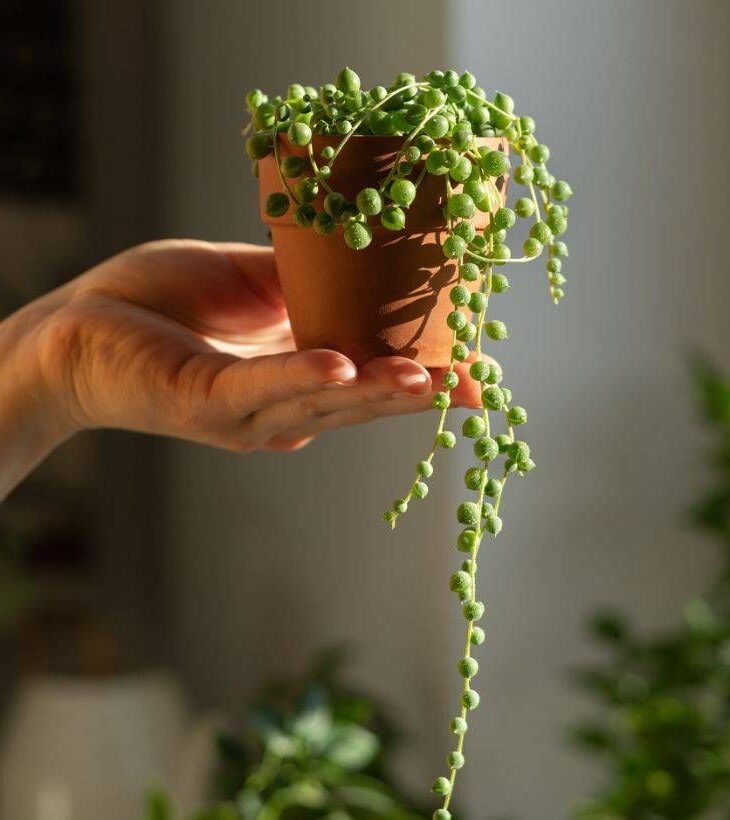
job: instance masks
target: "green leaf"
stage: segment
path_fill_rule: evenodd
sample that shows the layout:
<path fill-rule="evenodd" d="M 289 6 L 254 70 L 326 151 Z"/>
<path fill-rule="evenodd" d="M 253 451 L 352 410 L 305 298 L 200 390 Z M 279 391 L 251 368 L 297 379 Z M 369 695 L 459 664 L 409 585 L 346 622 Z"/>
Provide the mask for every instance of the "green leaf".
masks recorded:
<path fill-rule="evenodd" d="M 281 732 L 273 732 L 268 735 L 265 748 L 267 753 L 276 757 L 283 759 L 295 758 L 301 753 L 301 747 L 296 739 Z"/>
<path fill-rule="evenodd" d="M 300 782 L 277 791 L 264 806 L 258 816 L 257 820 L 278 820 L 287 809 L 295 807 L 300 808 L 321 809 L 325 807 L 328 795 L 317 783 Z"/>
<path fill-rule="evenodd" d="M 710 421 L 725 428 L 730 428 L 730 380 L 707 360 L 701 357 L 695 357 L 694 366 L 694 379 L 705 414 Z"/>
<path fill-rule="evenodd" d="M 246 749 L 240 741 L 232 735 L 226 732 L 220 732 L 216 738 L 216 742 L 219 754 L 224 762 L 233 765 L 244 765 L 248 757 Z"/>
<path fill-rule="evenodd" d="M 391 796 L 379 789 L 359 786 L 343 786 L 337 790 L 337 797 L 349 808 L 366 810 L 378 816 L 391 820 L 400 813 L 401 807 Z"/>
<path fill-rule="evenodd" d="M 608 700 L 615 700 L 618 688 L 618 678 L 616 672 L 612 670 L 606 670 L 595 666 L 579 669 L 574 672 L 574 677 L 579 685 L 589 691 Z"/>
<path fill-rule="evenodd" d="M 687 602 L 684 608 L 684 617 L 687 624 L 694 632 L 701 633 L 708 633 L 713 632 L 717 625 L 717 622 L 710 606 L 701 597 L 694 597 Z"/>
<path fill-rule="evenodd" d="M 580 746 L 592 751 L 602 751 L 608 749 L 612 745 L 613 737 L 612 733 L 603 726 L 592 723 L 586 723 L 579 726 L 573 730 L 572 735 L 573 742 Z"/>
<path fill-rule="evenodd" d="M 367 725 L 373 720 L 376 714 L 376 706 L 372 701 L 364 697 L 355 695 L 340 696 L 333 705 L 333 713 L 335 721 L 349 723 L 354 723 L 362 725 Z"/>
<path fill-rule="evenodd" d="M 258 706 L 252 710 L 249 720 L 250 725 L 264 745 L 267 743 L 270 736 L 281 734 L 283 729 L 279 715 L 273 710 L 264 706 Z"/>
<path fill-rule="evenodd" d="M 263 803 L 258 793 L 252 789 L 248 788 L 244 788 L 238 795 L 236 799 L 236 804 L 242 820 L 258 820 Z"/>
<path fill-rule="evenodd" d="M 315 750 L 321 751 L 330 740 L 333 726 L 332 715 L 323 692 L 320 687 L 311 687 L 308 691 L 303 703 L 302 707 L 291 723 L 291 731 L 293 735 L 302 740 Z"/>
<path fill-rule="evenodd" d="M 333 728 L 331 741 L 326 751 L 327 758 L 344 769 L 353 771 L 363 769 L 374 760 L 380 750 L 380 742 L 374 733 L 362 727 L 352 724 L 338 724 Z"/>
<path fill-rule="evenodd" d="M 153 790 L 146 795 L 144 820 L 171 820 L 172 816 L 172 812 L 169 800 L 166 794 L 160 790 Z"/>
<path fill-rule="evenodd" d="M 287 734 L 277 713 L 266 707 L 258 707 L 251 713 L 250 724 L 254 729 L 266 752 L 281 758 L 295 757 L 301 749 L 295 738 Z"/>
<path fill-rule="evenodd" d="M 590 625 L 591 632 L 599 639 L 609 643 L 620 643 L 626 640 L 628 633 L 628 626 L 626 620 L 621 614 L 612 611 L 598 612 L 591 618 Z"/>

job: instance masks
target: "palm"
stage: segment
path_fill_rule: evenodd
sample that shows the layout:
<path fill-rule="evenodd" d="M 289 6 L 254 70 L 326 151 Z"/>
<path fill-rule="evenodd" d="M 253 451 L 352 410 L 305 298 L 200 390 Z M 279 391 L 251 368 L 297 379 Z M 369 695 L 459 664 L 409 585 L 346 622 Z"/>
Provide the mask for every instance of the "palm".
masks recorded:
<path fill-rule="evenodd" d="M 131 307 L 153 312 L 186 330 L 189 341 L 198 343 L 203 339 L 215 349 L 225 347 L 243 357 L 293 350 L 294 346 L 279 285 L 272 250 L 261 247 L 246 246 L 246 254 L 240 254 L 240 245 L 212 245 L 207 243 L 169 242 L 149 253 L 145 245 L 119 257 L 123 264 L 123 270 L 109 270 L 103 265 L 91 273 L 111 297 Z"/>
<path fill-rule="evenodd" d="M 271 447 L 290 449 L 300 446 L 321 430 L 385 415 L 426 409 L 430 404 L 430 377 L 421 366 L 400 357 L 378 358 L 356 370 L 350 361 L 334 351 L 293 352 L 294 344 L 277 280 L 272 251 L 248 246 L 176 241 L 143 246 L 107 261 L 70 285 L 74 296 L 66 311 L 73 331 L 57 352 L 59 366 L 76 363 L 68 378 L 72 385 L 79 426 L 110 426 L 183 437 L 235 450 Z M 459 402 L 473 405 L 479 397 L 467 385 L 455 394 Z"/>

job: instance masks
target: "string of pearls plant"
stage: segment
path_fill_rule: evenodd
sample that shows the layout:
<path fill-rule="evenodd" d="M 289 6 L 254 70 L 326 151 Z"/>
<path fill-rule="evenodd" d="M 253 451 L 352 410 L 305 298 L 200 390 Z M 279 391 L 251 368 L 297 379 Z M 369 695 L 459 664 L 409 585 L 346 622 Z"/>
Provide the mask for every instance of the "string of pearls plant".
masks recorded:
<path fill-rule="evenodd" d="M 446 319 L 451 336 L 451 362 L 433 402 L 439 416 L 431 451 L 417 464 L 410 488 L 383 516 L 393 528 L 412 500 L 426 497 L 437 451 L 455 447 L 456 435 L 446 427 L 451 401 L 450 394 L 459 381 L 455 363 L 471 360 L 469 375 L 481 385 L 482 412 L 466 417 L 461 428 L 464 437 L 473 441 L 474 465 L 467 470 L 463 480 L 472 497 L 458 505 L 455 517 L 463 527 L 456 541 L 457 550 L 466 555 L 460 569 L 451 576 L 450 589 L 459 597 L 466 625 L 465 647 L 457 666 L 463 682 L 460 707 L 450 726 L 457 740 L 446 761 L 447 775 L 436 778 L 432 791 L 443 800 L 433 815 L 434 820 L 448 820 L 457 773 L 465 765 L 464 748 L 468 714 L 479 706 L 480 696 L 473 683 L 480 667 L 472 652 L 485 641 L 485 632 L 478 624 L 486 608 L 477 595 L 477 561 L 484 535 L 497 536 L 502 529 L 501 511 L 506 484 L 511 477 L 527 474 L 535 467 L 527 442 L 517 433 L 527 421 L 527 410 L 513 402 L 512 392 L 503 382 L 500 367 L 483 359 L 483 339 L 499 343 L 509 337 L 505 323 L 489 315 L 490 298 L 510 288 L 505 266 L 523 264 L 544 256 L 549 294 L 556 304 L 563 300 L 565 280 L 562 267 L 569 250 L 560 238 L 568 228 L 570 184 L 555 178 L 548 168 L 551 150 L 537 139 L 534 119 L 516 115 L 512 98 L 498 91 L 490 100 L 470 72 L 433 71 L 418 81 L 411 73 L 400 73 L 390 87 L 377 86 L 364 92 L 357 73 L 346 67 L 332 83 L 317 88 L 293 84 L 284 97 L 269 98 L 258 89 L 246 95 L 251 119 L 246 149 L 257 173 L 257 161 L 274 152 L 283 189 L 268 196 L 265 209 L 270 216 L 280 216 L 293 206 L 295 223 L 325 235 L 339 230 L 346 245 L 357 251 L 370 245 L 374 219 L 391 232 L 404 230 L 408 211 L 426 174 L 444 177 L 447 226 L 442 244 L 444 257 L 458 265 L 458 279 L 449 292 L 453 308 Z M 361 191 L 353 203 L 329 185 L 332 168 L 347 141 L 355 134 L 403 136 L 402 146 L 389 172 Z M 495 181 L 511 170 L 509 154 L 478 144 L 478 137 L 503 136 L 519 161 L 510 176 L 524 190 L 511 207 L 504 206 Z M 307 158 L 289 155 L 279 163 L 277 135 L 284 131 L 293 144 L 307 147 Z M 514 256 L 507 242 L 508 234 L 521 219 L 527 227 L 521 254 Z M 341 135 L 341 142 L 314 155 L 312 134 Z M 477 232 L 472 221 L 479 211 L 489 215 L 487 228 Z M 502 433 L 494 430 L 497 418 L 502 422 Z M 318 196 L 323 208 L 314 208 Z"/>

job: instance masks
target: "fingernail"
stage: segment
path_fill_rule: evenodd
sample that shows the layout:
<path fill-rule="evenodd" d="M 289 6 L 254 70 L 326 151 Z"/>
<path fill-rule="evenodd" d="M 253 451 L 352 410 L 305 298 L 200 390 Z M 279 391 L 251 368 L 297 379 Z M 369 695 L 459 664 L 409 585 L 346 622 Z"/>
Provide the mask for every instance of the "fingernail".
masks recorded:
<path fill-rule="evenodd" d="M 400 375 L 397 380 L 400 390 L 412 394 L 423 394 L 429 389 L 430 379 L 426 374 L 420 373 L 416 373 L 408 375 Z"/>
<path fill-rule="evenodd" d="M 356 366 L 350 362 L 342 362 L 330 373 L 330 377 L 324 387 L 339 387 L 354 383 L 358 375 Z"/>

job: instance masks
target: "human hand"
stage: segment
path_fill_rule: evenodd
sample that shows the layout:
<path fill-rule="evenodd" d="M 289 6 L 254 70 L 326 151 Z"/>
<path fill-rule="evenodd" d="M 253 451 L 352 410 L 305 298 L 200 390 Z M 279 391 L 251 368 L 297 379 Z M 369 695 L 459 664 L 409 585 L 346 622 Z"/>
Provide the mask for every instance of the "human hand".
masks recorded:
<path fill-rule="evenodd" d="M 11 358 L 0 377 L 16 384 L 14 407 L 48 439 L 46 450 L 81 429 L 113 427 L 182 438 L 240 452 L 262 449 L 295 450 L 324 430 L 392 415 L 416 412 L 430 408 L 434 382 L 439 386 L 444 370 L 429 371 L 409 359 L 396 356 L 374 359 L 358 368 L 342 354 L 328 350 L 295 351 L 270 249 L 247 245 L 170 240 L 139 246 L 112 258 L 0 323 L 0 353 Z M 478 385 L 464 377 L 451 396 L 456 405 L 479 406 Z M 0 436 L 3 431 L 3 414 L 0 410 Z"/>

